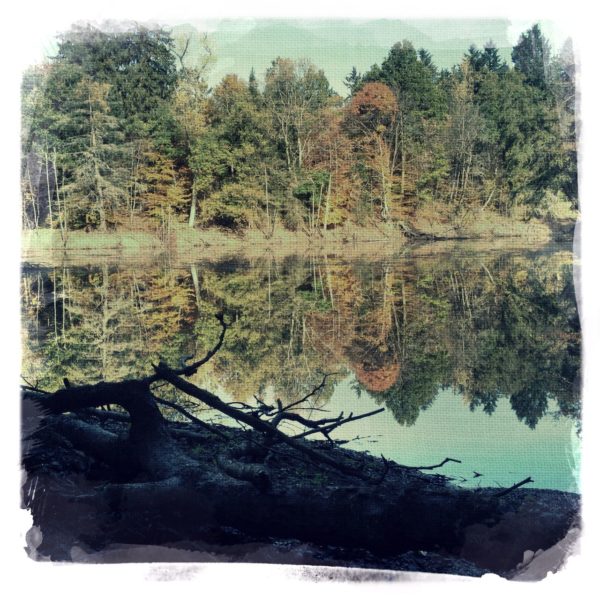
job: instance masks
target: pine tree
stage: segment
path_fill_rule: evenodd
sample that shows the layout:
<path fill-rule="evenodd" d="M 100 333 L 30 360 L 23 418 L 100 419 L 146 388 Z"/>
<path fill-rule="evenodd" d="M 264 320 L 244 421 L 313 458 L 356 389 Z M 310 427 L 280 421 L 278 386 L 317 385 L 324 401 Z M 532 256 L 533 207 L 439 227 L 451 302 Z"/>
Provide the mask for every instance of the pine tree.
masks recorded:
<path fill-rule="evenodd" d="M 535 24 L 532 28 L 528 30 L 520 36 L 518 43 L 514 46 L 511 56 L 516 70 L 523 74 L 527 83 L 542 90 L 546 90 L 548 84 L 548 80 L 550 60 L 550 46 L 548 40 L 544 37 L 538 24 Z"/>

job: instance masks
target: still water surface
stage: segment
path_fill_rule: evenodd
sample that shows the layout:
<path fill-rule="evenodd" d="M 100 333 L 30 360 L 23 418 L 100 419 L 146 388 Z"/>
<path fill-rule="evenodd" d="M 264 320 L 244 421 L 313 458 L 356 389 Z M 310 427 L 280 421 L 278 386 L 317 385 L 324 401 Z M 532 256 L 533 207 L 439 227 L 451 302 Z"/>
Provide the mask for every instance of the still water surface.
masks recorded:
<path fill-rule="evenodd" d="M 254 403 L 256 396 L 269 403 L 279 398 L 285 403 L 301 398 L 321 381 L 324 373 L 334 373 L 301 414 L 315 418 L 387 408 L 384 413 L 349 424 L 337 431 L 350 447 L 383 455 L 405 465 L 430 466 L 447 457 L 462 460 L 439 469 L 461 485 L 508 486 L 531 475 L 537 487 L 578 490 L 580 335 L 574 291 L 571 249 L 557 246 L 535 251 L 485 251 L 411 252 L 401 256 L 315 257 L 196 259 L 184 264 L 166 259 L 150 264 L 120 264 L 97 257 L 53 265 L 25 264 L 22 272 L 23 372 L 26 379 L 50 390 L 61 386 L 63 376 L 78 384 L 147 374 L 159 357 L 176 366 L 183 355 L 202 355 L 217 339 L 219 328 L 213 314 L 223 309 L 233 322 L 220 353 L 192 381 L 219 394 L 224 400 Z M 156 394 L 186 402 L 173 390 L 161 388 Z M 203 420 L 219 420 L 219 416 L 191 406 Z"/>

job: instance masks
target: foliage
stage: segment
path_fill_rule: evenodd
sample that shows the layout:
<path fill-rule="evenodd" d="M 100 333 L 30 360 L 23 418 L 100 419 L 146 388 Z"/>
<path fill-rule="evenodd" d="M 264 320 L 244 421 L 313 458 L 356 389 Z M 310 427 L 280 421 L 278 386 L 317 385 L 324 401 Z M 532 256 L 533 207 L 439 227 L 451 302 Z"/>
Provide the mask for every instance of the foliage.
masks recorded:
<path fill-rule="evenodd" d="M 104 266 L 97 268 L 29 269 L 22 274 L 22 302 L 27 324 L 25 347 L 28 367 L 45 386 L 60 385 L 62 376 L 75 381 L 125 378 L 140 375 L 160 357 L 175 366 L 187 354 L 204 355 L 221 331 L 213 315 L 222 310 L 234 324 L 205 376 L 235 401 L 251 401 L 255 393 L 273 400 L 302 397 L 326 373 L 340 373 L 338 380 L 354 375 L 356 390 L 389 408 L 397 422 L 409 426 L 439 397 L 441 389 L 452 388 L 461 394 L 470 408 L 492 414 L 501 402 L 511 406 L 517 418 L 532 429 L 554 405 L 562 416 L 578 419 L 580 411 L 580 338 L 571 267 L 559 253 L 539 254 L 525 258 L 496 254 L 422 260 L 416 263 L 364 260 L 351 263 L 291 257 L 283 260 L 205 262 L 187 269 L 170 265 L 147 268 Z M 319 399 L 320 406 L 333 392 L 336 380 L 332 377 Z"/>
<path fill-rule="evenodd" d="M 516 45 L 513 49 L 511 56 L 516 70 L 523 74 L 527 83 L 540 89 L 545 90 L 547 86 L 548 75 L 550 60 L 550 48 L 548 40 L 544 37 L 538 24 L 535 24 L 533 27 L 521 35 Z"/>
<path fill-rule="evenodd" d="M 162 29 L 148 29 L 137 25 L 124 31 L 103 31 L 90 25 L 76 26 L 59 37 L 59 45 L 55 60 L 58 64 L 67 64 L 79 67 L 81 71 L 99 83 L 106 83 L 111 85 L 110 99 L 111 111 L 119 118 L 129 119 L 136 118 L 145 121 L 152 115 L 158 100 L 169 100 L 174 90 L 177 80 L 173 50 L 173 41 L 169 33 Z"/>
<path fill-rule="evenodd" d="M 204 224 L 218 226 L 236 230 L 248 227 L 253 221 L 253 216 L 258 214 L 259 208 L 263 200 L 262 190 L 235 183 L 225 185 L 220 191 L 214 193 L 202 203 L 201 212 L 201 219 Z"/>
<path fill-rule="evenodd" d="M 537 24 L 522 34 L 512 53 L 513 66 L 505 63 L 491 40 L 481 49 L 471 45 L 460 65 L 440 73 L 427 49 L 416 49 L 408 40 L 394 44 L 383 61 L 361 74 L 354 67 L 346 79 L 349 95 L 345 100 L 334 94 L 323 71 L 308 61 L 277 57 L 260 79 L 252 69 L 248 81 L 230 74 L 211 90 L 205 80 L 215 56 L 206 36 L 194 31 L 174 38 L 168 30 L 131 25 L 101 29 L 84 24 L 59 35 L 57 53 L 47 64 L 29 69 L 23 78 L 21 187 L 24 226 L 59 228 L 64 241 L 71 229 L 163 228 L 168 221 L 186 219 L 190 227 L 216 225 L 237 229 L 255 225 L 269 237 L 276 223 L 313 233 L 353 222 L 402 221 L 429 202 L 445 204 L 458 215 L 483 207 L 509 213 L 524 204 L 530 215 L 547 213 L 554 198 L 565 198 L 577 206 L 576 90 L 573 52 L 568 44 L 555 56 Z"/>

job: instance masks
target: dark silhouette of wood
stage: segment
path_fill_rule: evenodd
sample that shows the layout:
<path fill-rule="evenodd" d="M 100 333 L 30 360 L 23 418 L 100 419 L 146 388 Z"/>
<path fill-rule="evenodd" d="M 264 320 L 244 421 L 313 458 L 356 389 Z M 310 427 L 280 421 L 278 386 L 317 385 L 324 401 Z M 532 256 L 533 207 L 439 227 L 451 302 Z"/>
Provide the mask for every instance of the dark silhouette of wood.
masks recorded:
<path fill-rule="evenodd" d="M 175 410 L 184 416 L 188 419 L 193 423 L 215 434 L 220 436 L 224 439 L 229 439 L 222 432 L 194 416 L 188 411 L 174 402 L 165 400 L 164 399 L 156 398 L 156 400 L 159 404 L 167 406 Z"/>
<path fill-rule="evenodd" d="M 459 463 L 463 462 L 461 460 L 446 457 L 445 459 L 438 464 L 427 466 L 412 466 L 402 465 L 405 469 L 424 470 L 432 470 L 441 467 L 449 462 Z"/>
<path fill-rule="evenodd" d="M 533 483 L 534 481 L 531 477 L 527 477 L 527 478 L 500 492 L 496 494 L 497 497 L 501 497 L 506 495 L 510 493 L 516 489 L 524 485 L 529 483 Z"/>
<path fill-rule="evenodd" d="M 317 463 L 322 463 L 332 467 L 347 475 L 351 475 L 370 482 L 370 478 L 361 471 L 333 459 L 326 454 L 316 451 L 293 438 L 286 435 L 270 422 L 262 420 L 254 414 L 249 414 L 226 403 L 212 393 L 202 389 L 183 379 L 174 371 L 163 364 L 159 364 L 155 369 L 157 378 L 167 381 L 186 394 L 199 400 L 210 407 L 240 422 L 245 424 L 277 441 L 285 444 L 304 454 Z"/>

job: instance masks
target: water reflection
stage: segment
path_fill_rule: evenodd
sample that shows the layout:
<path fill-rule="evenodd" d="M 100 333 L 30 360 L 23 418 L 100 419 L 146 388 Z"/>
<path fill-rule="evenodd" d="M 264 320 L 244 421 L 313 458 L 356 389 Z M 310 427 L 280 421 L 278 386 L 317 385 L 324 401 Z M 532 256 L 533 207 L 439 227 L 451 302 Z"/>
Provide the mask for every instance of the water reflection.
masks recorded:
<path fill-rule="evenodd" d="M 307 393 L 326 372 L 336 372 L 318 398 L 318 406 L 325 408 L 337 388 L 336 409 L 342 387 L 348 405 L 364 397 L 387 408 L 386 420 L 413 427 L 448 391 L 472 412 L 491 416 L 509 409 L 520 427 L 534 429 L 543 419 L 565 419 L 576 425 L 579 421 L 580 335 L 572 278 L 572 255 L 564 249 L 543 252 L 454 254 L 415 258 L 343 260 L 323 257 L 243 260 L 200 261 L 193 264 L 130 266 L 105 263 L 88 267 L 42 267 L 26 264 L 22 273 L 24 377 L 50 390 L 60 386 L 64 376 L 77 383 L 119 379 L 148 372 L 159 357 L 175 365 L 182 356 L 206 352 L 219 334 L 213 314 L 223 309 L 235 321 L 220 352 L 196 381 L 244 403 L 256 396 L 293 400 Z"/>

